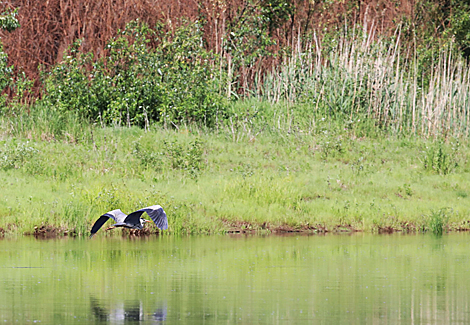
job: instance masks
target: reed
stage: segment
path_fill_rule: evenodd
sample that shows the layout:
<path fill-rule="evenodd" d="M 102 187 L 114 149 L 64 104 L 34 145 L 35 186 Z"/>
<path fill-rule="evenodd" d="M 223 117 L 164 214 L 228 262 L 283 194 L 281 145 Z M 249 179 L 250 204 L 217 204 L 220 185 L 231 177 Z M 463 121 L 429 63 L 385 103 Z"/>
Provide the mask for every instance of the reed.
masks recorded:
<path fill-rule="evenodd" d="M 430 75 L 419 75 L 417 58 L 407 59 L 401 57 L 402 50 L 399 31 L 395 38 L 395 43 L 380 39 L 375 41 L 373 36 L 365 34 L 359 35 L 347 31 L 344 36 L 340 37 L 325 50 L 317 38 L 304 42 L 299 42 L 290 55 L 279 68 L 274 68 L 265 76 L 258 76 L 256 80 L 264 80 L 255 86 L 253 97 L 273 103 L 303 104 L 310 112 L 304 113 L 316 118 L 341 118 L 344 122 L 370 119 L 374 121 L 375 127 L 396 134 L 407 133 L 425 137 L 440 138 L 459 137 L 468 135 L 469 110 L 470 70 L 465 61 L 453 53 L 451 48 L 442 50 L 437 58 L 427 69 Z M 286 107 L 287 115 L 300 113 Z"/>

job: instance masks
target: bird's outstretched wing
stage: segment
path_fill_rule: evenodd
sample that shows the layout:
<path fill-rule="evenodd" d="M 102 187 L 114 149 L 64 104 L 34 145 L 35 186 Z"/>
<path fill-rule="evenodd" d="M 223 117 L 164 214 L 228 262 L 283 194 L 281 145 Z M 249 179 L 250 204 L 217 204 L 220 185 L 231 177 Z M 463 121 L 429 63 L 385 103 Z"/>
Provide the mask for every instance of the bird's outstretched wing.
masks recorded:
<path fill-rule="evenodd" d="M 159 229 L 164 229 L 164 230 L 168 229 L 168 223 L 167 216 L 165 212 L 161 206 L 157 205 L 153 205 L 133 212 L 126 217 L 125 220 L 126 223 L 135 224 L 140 224 L 140 217 L 145 211 L 150 217 Z"/>
<path fill-rule="evenodd" d="M 103 224 L 107 222 L 110 217 L 112 219 L 117 223 L 123 222 L 126 217 L 126 215 L 119 209 L 111 211 L 110 211 L 104 214 L 96 221 L 92 227 L 90 235 L 91 239 L 95 233 L 103 226 Z"/>

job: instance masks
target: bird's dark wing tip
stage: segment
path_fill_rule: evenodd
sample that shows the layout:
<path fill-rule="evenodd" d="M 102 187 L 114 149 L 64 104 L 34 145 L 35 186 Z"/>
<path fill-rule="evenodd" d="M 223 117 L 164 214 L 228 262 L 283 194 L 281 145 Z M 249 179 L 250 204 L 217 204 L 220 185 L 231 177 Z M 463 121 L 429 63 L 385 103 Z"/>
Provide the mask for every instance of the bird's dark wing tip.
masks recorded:
<path fill-rule="evenodd" d="M 92 238 L 94 234 L 96 234 L 98 230 L 102 227 L 104 223 L 106 223 L 109 218 L 112 218 L 108 213 L 101 216 L 98 219 L 94 224 L 90 232 L 90 239 Z"/>

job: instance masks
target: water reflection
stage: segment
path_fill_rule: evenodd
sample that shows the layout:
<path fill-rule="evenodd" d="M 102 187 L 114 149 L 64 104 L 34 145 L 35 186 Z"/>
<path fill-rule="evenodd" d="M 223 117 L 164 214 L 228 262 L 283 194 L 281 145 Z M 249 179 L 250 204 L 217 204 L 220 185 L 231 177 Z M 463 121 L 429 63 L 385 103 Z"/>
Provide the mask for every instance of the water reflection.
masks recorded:
<path fill-rule="evenodd" d="M 470 323 L 470 295 L 468 234 L 458 234 L 437 236 L 406 236 L 394 235 L 378 236 L 358 234 L 345 236 L 315 236 L 259 237 L 255 236 L 165 237 L 130 240 L 119 238 L 101 238 L 92 241 L 72 239 L 39 241 L 31 238 L 0 241 L 0 323 L 27 323 L 32 322 L 72 324 L 77 323 L 126 323 L 153 324 L 165 321 L 191 324 L 196 323 L 393 323 Z"/>
<path fill-rule="evenodd" d="M 93 314 L 97 320 L 102 321 L 108 321 L 109 319 L 109 313 L 105 308 L 101 307 L 97 299 L 93 297 L 90 297 L 90 306 Z"/>
<path fill-rule="evenodd" d="M 90 300 L 90 305 L 91 311 L 97 321 L 106 322 L 110 321 L 115 324 L 122 324 L 139 321 L 155 321 L 152 323 L 158 323 L 166 320 L 167 312 L 166 304 L 160 304 L 160 307 L 156 308 L 150 313 L 145 313 L 143 302 L 138 300 L 129 300 L 119 303 L 114 303 L 108 310 L 104 305 L 104 301 L 101 301 L 91 295 Z"/>

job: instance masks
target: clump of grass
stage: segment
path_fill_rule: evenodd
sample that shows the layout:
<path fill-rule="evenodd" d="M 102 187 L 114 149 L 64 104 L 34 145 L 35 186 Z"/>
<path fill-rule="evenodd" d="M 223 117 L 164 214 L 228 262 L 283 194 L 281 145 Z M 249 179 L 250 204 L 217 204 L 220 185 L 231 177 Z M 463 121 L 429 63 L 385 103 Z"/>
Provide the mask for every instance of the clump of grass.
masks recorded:
<path fill-rule="evenodd" d="M 180 144 L 176 139 L 172 141 L 163 141 L 167 151 L 167 156 L 169 157 L 171 168 L 183 170 L 187 171 L 189 175 L 193 178 L 197 177 L 198 173 L 203 167 L 202 161 L 203 151 L 203 142 L 200 138 L 196 138 L 188 143 L 190 144 L 184 145 Z"/>
<path fill-rule="evenodd" d="M 429 214 L 427 218 L 428 220 L 428 225 L 427 223 L 428 228 L 433 234 L 438 235 L 442 235 L 447 225 L 449 218 L 449 213 L 452 213 L 452 209 L 446 208 L 441 208 L 443 209 L 435 210 L 431 211 L 430 216 Z"/>
<path fill-rule="evenodd" d="M 454 171 L 458 166 L 458 161 L 457 156 L 458 150 L 458 146 L 453 146 L 450 148 L 442 141 L 438 141 L 437 143 L 433 144 L 424 151 L 423 164 L 424 169 L 428 171 L 432 171 L 442 175 L 446 175 Z"/>
<path fill-rule="evenodd" d="M 410 184 L 405 183 L 401 188 L 401 185 L 398 189 L 398 191 L 397 195 L 401 197 L 410 197 L 413 195 L 413 191 L 411 188 Z"/>
<path fill-rule="evenodd" d="M 149 149 L 143 148 L 140 142 L 136 141 L 135 140 L 134 145 L 133 155 L 140 160 L 140 162 L 144 168 L 151 168 L 157 171 L 162 170 L 163 160 L 163 153 Z"/>
<path fill-rule="evenodd" d="M 39 151 L 35 148 L 28 142 L 22 142 L 18 143 L 12 142 L 4 143 L 3 147 L 0 147 L 0 169 L 6 170 L 15 168 L 19 168 L 23 166 L 26 162 L 35 158 Z"/>
<path fill-rule="evenodd" d="M 326 132 L 323 136 L 319 137 L 320 139 L 318 144 L 319 146 L 319 150 L 323 159 L 327 159 L 329 157 L 333 156 L 333 157 L 338 155 L 339 157 L 343 152 L 344 150 L 342 144 L 342 140 L 341 136 L 336 137 L 332 136 Z"/>

